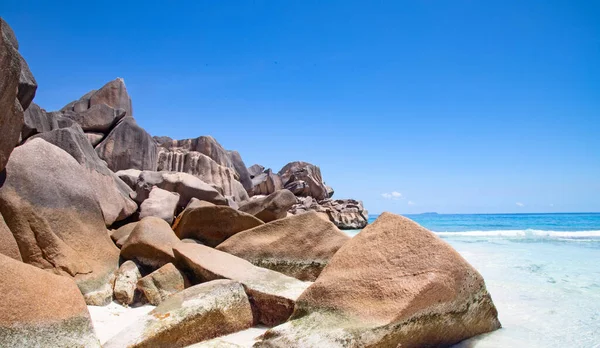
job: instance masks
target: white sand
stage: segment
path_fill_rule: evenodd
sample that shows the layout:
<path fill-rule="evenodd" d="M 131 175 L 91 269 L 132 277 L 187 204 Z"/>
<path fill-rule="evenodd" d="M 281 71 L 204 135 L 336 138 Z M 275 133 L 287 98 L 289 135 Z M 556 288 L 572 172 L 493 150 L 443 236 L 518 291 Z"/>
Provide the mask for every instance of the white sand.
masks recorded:
<path fill-rule="evenodd" d="M 126 308 L 115 302 L 113 302 L 107 306 L 88 306 L 94 328 L 99 339 L 102 345 L 115 335 L 142 316 L 146 314 L 155 308 L 155 306 L 147 305 L 135 308 Z"/>
<path fill-rule="evenodd" d="M 253 327 L 248 329 L 224 336 L 219 337 L 211 340 L 188 346 L 188 348 L 217 347 L 221 345 L 218 343 L 226 343 L 233 344 L 246 348 L 250 348 L 256 343 L 258 338 L 265 333 L 268 329 L 268 327 L 259 326 L 261 327 Z M 225 344 L 222 346 L 226 346 Z"/>

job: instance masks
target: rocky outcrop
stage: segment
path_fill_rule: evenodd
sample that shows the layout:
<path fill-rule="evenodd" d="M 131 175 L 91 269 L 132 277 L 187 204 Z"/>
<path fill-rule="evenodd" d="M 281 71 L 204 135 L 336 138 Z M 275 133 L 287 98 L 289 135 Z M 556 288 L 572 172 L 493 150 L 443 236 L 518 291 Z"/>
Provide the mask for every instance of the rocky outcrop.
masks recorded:
<path fill-rule="evenodd" d="M 227 201 L 216 189 L 194 176 L 186 173 L 170 172 L 159 172 L 130 170 L 126 170 L 115 173 L 135 191 L 135 201 L 141 204 L 148 198 L 153 186 L 167 191 L 179 194 L 178 210 L 183 209 L 191 199 L 195 198 L 219 205 L 227 205 Z"/>
<path fill-rule="evenodd" d="M 89 172 L 70 155 L 61 149 L 41 139 L 34 139 L 15 149 L 6 167 L 6 180 L 0 190 L 0 210 L 18 245 L 23 261 L 30 264 L 57 274 L 70 276 L 76 281 L 88 304 L 107 304 L 112 298 L 112 286 L 110 282 L 118 265 L 118 250 L 108 236 L 102 211 L 95 192 L 88 179 Z"/>
<path fill-rule="evenodd" d="M 98 105 L 104 104 L 116 110 L 121 109 L 129 116 L 133 116 L 131 100 L 126 89 L 124 81 L 121 77 L 109 82 L 97 91 L 94 91 L 89 97 L 89 104 L 88 108 L 91 109 Z"/>
<path fill-rule="evenodd" d="M 128 238 L 133 230 L 137 224 L 137 222 L 131 222 L 120 227 L 116 230 L 112 231 L 110 235 L 111 238 L 120 249 L 122 246 Z"/>
<path fill-rule="evenodd" d="M 296 299 L 310 284 L 268 269 L 257 267 L 242 259 L 218 250 L 198 244 L 181 243 L 174 248 L 178 266 L 192 273 L 196 281 L 203 282 L 219 279 L 229 279 L 242 283 L 249 297 L 255 314 L 254 321 L 269 326 L 277 325 L 286 321 L 292 313 Z"/>
<path fill-rule="evenodd" d="M 126 111 L 122 109 L 115 109 L 103 103 L 101 104 L 93 105 L 87 110 L 79 112 L 64 112 L 63 116 L 68 118 L 79 124 L 84 131 L 89 132 L 95 132 L 108 133 L 115 123 L 126 115 Z"/>
<path fill-rule="evenodd" d="M 100 347 L 100 343 L 95 334 L 85 302 L 75 283 L 70 279 L 52 274 L 0 254 L 0 292 L 3 296 L 0 306 L 0 343 L 4 347 Z"/>
<path fill-rule="evenodd" d="M 228 151 L 229 158 L 230 158 L 234 168 L 238 175 L 240 183 L 248 193 L 252 188 L 253 184 L 249 173 L 244 162 L 243 161 L 241 156 L 238 151 Z"/>
<path fill-rule="evenodd" d="M 257 164 L 255 164 L 250 167 L 247 168 L 247 170 L 249 174 L 251 179 L 252 179 L 262 173 L 265 169 L 265 167 L 261 165 Z"/>
<path fill-rule="evenodd" d="M 295 162 L 291 162 L 284 166 L 278 173 L 284 185 L 284 187 L 292 192 L 297 196 L 305 197 L 309 196 L 319 200 L 328 198 L 328 190 L 322 178 L 320 168 L 312 164 L 305 162 L 297 161 Z"/>
<path fill-rule="evenodd" d="M 100 158 L 104 160 L 112 171 L 116 171 L 128 169 L 149 170 L 154 171 L 157 167 L 157 144 L 147 132 L 137 124 L 133 117 L 129 116 L 124 116 L 117 124 L 100 144 L 97 145 L 96 150 Z"/>
<path fill-rule="evenodd" d="M 333 200 L 328 198 L 320 201 L 315 200 L 311 197 L 297 197 L 297 203 L 288 211 L 293 214 L 300 214 L 309 211 L 314 211 L 327 214 L 330 220 L 340 229 L 361 229 L 367 226 L 368 222 L 368 211 L 364 209 L 362 201 L 350 199 L 345 199 Z"/>
<path fill-rule="evenodd" d="M 252 314 L 251 307 L 242 285 L 237 282 L 226 280 L 217 280 L 191 287 L 172 296 L 163 302 L 152 311 L 116 335 L 104 345 L 104 348 L 119 348 L 126 347 L 139 348 L 168 347 L 177 348 L 249 328 L 252 324 Z"/>
<path fill-rule="evenodd" d="M 138 264 L 147 266 L 156 269 L 174 261 L 173 247 L 181 242 L 172 230 L 169 224 L 160 218 L 150 216 L 143 219 L 138 222 L 125 242 L 122 247 L 120 255 L 125 259 L 134 261 Z"/>
<path fill-rule="evenodd" d="M 189 287 L 189 282 L 186 276 L 175 267 L 172 263 L 168 263 L 150 274 L 140 279 L 137 283 L 137 289 L 145 296 L 149 303 L 156 306 L 174 294 L 184 290 L 187 287 Z"/>
<path fill-rule="evenodd" d="M 311 212 L 271 222 L 236 234 L 217 246 L 217 249 L 240 257 L 257 266 L 271 269 L 304 281 L 314 281 L 319 275 L 331 258 L 350 238 L 338 229 L 330 222 L 320 218 L 316 212 Z"/>
<path fill-rule="evenodd" d="M 68 153 L 83 167 L 89 182 L 93 189 L 97 200 L 100 203 L 106 226 L 112 225 L 115 221 L 123 220 L 133 214 L 137 209 L 137 205 L 129 198 L 133 192 L 118 176 L 114 174 L 98 156 L 88 141 L 81 129 L 76 123 L 69 127 L 56 129 L 51 131 L 45 132 L 35 136 L 43 139 L 50 143 L 59 147 Z"/>
<path fill-rule="evenodd" d="M 137 283 L 141 278 L 141 274 L 137 265 L 133 261 L 129 260 L 123 263 L 119 268 L 117 272 L 114 287 L 114 295 L 116 300 L 123 305 L 131 305 L 136 300 L 136 291 Z"/>
<path fill-rule="evenodd" d="M 283 189 L 265 197 L 259 197 L 261 196 L 254 197 L 246 203 L 241 205 L 239 208 L 240 211 L 253 215 L 264 222 L 269 222 L 286 217 L 288 211 L 296 202 L 296 197 L 288 190 Z"/>
<path fill-rule="evenodd" d="M 0 215 L 0 254 L 7 256 L 19 261 L 22 261 L 19 249 L 15 239 L 12 233 L 6 224 L 1 214 Z"/>
<path fill-rule="evenodd" d="M 267 169 L 266 171 L 255 176 L 251 179 L 252 183 L 251 195 L 269 195 L 283 189 L 283 184 L 281 179 L 278 174 L 273 173 L 271 169 Z"/>
<path fill-rule="evenodd" d="M 34 103 L 31 104 L 24 114 L 24 123 L 21 132 L 22 142 L 34 135 L 39 133 L 48 132 L 56 129 L 70 127 L 76 123 L 72 120 L 63 116 L 61 112 L 47 112 Z"/>
<path fill-rule="evenodd" d="M 202 206 L 204 207 L 189 208 L 184 211 L 175 228 L 175 232 L 179 238 L 192 238 L 198 240 L 206 245 L 214 247 L 239 232 L 250 229 L 263 224 L 262 221 L 251 215 L 226 206 Z"/>
<path fill-rule="evenodd" d="M 174 217 L 180 198 L 179 194 L 167 191 L 154 186 L 149 195 L 148 199 L 144 200 L 140 206 L 139 218 L 142 219 L 148 216 L 152 216 L 160 218 L 171 224 L 173 221 Z"/>
<path fill-rule="evenodd" d="M 496 310 L 482 278 L 456 251 L 435 235 L 407 218 L 385 212 L 371 225 L 345 244 L 335 255 L 313 285 L 307 289 L 297 301 L 294 315 L 289 322 L 268 331 L 259 347 L 303 347 L 307 346 L 340 347 L 387 347 L 448 346 L 470 337 L 500 328 Z"/>

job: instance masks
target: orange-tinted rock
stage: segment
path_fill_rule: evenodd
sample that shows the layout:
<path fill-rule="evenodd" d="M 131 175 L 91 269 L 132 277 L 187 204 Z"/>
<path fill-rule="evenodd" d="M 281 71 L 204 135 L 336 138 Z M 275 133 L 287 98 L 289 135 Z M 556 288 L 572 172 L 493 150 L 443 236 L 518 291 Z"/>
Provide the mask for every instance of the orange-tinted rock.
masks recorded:
<path fill-rule="evenodd" d="M 341 347 L 398 347 L 448 346 L 470 337 L 500 328 L 497 312 L 480 274 L 471 266 L 450 246 L 435 235 L 407 218 L 384 212 L 377 220 L 348 242 L 336 253 L 315 283 L 304 292 L 298 300 L 292 320 L 267 332 L 263 342 L 256 347 L 302 347 L 306 346 Z"/>
<path fill-rule="evenodd" d="M 12 233 L 6 224 L 1 214 L 0 215 L 0 254 L 8 256 L 18 261 L 22 261 L 19 249 L 15 239 Z"/>
<path fill-rule="evenodd" d="M 150 304 L 154 305 L 158 305 L 172 295 L 184 290 L 187 287 L 189 287 L 189 282 L 186 276 L 175 267 L 172 263 L 168 263 L 150 274 L 140 279 L 137 283 L 137 289 L 143 293 Z"/>
<path fill-rule="evenodd" d="M 138 222 L 128 238 L 127 239 L 121 249 L 120 255 L 125 259 L 137 261 L 136 263 L 154 268 L 158 268 L 168 263 L 174 262 L 173 247 L 181 242 L 172 230 L 169 224 L 160 218 L 154 217 L 146 217 Z"/>
<path fill-rule="evenodd" d="M 283 218 L 287 216 L 287 212 L 296 202 L 296 196 L 288 190 L 284 189 L 273 193 L 268 196 L 253 198 L 239 207 L 239 210 L 253 215 L 264 222 L 268 222 Z"/>

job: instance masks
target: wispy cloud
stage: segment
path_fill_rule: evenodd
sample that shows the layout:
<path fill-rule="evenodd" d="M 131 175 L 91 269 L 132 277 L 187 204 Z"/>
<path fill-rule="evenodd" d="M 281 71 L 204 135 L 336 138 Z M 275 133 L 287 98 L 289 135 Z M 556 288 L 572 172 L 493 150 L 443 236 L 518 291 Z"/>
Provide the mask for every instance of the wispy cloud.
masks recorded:
<path fill-rule="evenodd" d="M 526 205 L 522 204 L 524 203 L 518 202 L 516 203 L 515 204 L 519 207 L 523 207 Z"/>
<path fill-rule="evenodd" d="M 410 205 L 414 205 L 416 204 L 412 201 L 408 201 L 408 203 L 406 204 Z"/>
<path fill-rule="evenodd" d="M 390 193 L 382 193 L 381 195 L 383 198 L 388 199 L 397 200 L 402 198 L 402 194 L 400 192 L 394 191 Z"/>

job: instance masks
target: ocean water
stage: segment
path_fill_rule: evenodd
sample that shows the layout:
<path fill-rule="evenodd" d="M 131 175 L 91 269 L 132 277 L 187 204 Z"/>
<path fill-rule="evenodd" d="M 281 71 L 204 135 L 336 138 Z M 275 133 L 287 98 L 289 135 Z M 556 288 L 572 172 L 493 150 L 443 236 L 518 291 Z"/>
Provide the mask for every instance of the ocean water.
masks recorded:
<path fill-rule="evenodd" d="M 436 233 L 450 244 L 483 275 L 486 285 L 499 312 L 499 318 L 503 326 L 500 330 L 462 342 L 456 347 L 600 347 L 600 213 L 583 213 L 579 214 L 493 214 L 455 215 L 435 214 L 405 215 L 423 226 Z M 360 231 L 347 231 L 353 236 Z M 370 216 L 370 221 L 374 221 L 377 216 Z"/>

